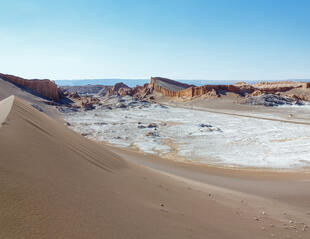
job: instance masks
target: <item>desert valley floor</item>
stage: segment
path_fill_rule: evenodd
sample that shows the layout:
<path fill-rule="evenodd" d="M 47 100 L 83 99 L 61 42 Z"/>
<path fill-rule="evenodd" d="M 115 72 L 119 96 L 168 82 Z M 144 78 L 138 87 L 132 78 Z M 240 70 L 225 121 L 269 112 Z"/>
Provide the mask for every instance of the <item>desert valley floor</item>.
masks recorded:
<path fill-rule="evenodd" d="M 243 114 L 248 117 L 224 114 L 220 112 L 216 113 L 194 109 L 180 108 L 146 102 L 135 101 L 130 97 L 115 97 L 108 100 L 107 104 L 114 107 L 99 107 L 90 111 L 72 111 L 62 114 L 72 129 L 91 139 L 106 142 L 122 147 L 130 147 L 146 153 L 153 154 L 163 157 L 186 162 L 211 164 L 232 167 L 237 166 L 282 169 L 307 169 L 310 165 L 310 123 L 305 120 L 296 121 L 289 119 L 287 115 L 304 114 L 310 114 L 310 106 L 306 105 L 300 106 L 282 106 L 281 110 L 286 111 L 286 117 L 276 117 L 265 112 Z"/>
<path fill-rule="evenodd" d="M 88 112 L 75 107 L 57 106 L 58 111 L 53 103 L 0 78 L 0 229 L 0 238 L 125 238 L 193 238 L 232 239 L 291 238 L 310 238 L 310 182 L 308 148 L 309 123 L 307 117 L 309 111 L 308 106 L 286 106 L 275 108 L 243 106 L 238 110 L 232 110 L 237 106 L 229 105 L 230 110 L 220 110 L 225 100 L 205 101 L 216 106 L 217 112 L 212 108 L 195 109 L 187 104 L 172 102 L 149 103 L 143 100 L 137 101 L 129 97 L 112 97 Z"/>

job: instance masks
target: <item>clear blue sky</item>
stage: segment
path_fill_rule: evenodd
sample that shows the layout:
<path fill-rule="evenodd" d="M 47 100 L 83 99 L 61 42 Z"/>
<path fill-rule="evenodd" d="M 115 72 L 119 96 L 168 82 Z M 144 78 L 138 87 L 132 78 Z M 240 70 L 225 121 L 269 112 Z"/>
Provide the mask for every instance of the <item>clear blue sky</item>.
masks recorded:
<path fill-rule="evenodd" d="M 152 1 L 108 0 L 75 0 L 59 1 L 27 0 L 22 1 L 12 0 L 0 0 L 1 13 L 0 18 L 0 72 L 14 74 L 29 78 L 72 79 L 91 78 L 148 78 L 152 76 L 162 76 L 177 79 L 242 80 L 261 80 L 299 78 L 310 78 L 310 1 L 306 0 L 213 0 L 156 0 Z"/>

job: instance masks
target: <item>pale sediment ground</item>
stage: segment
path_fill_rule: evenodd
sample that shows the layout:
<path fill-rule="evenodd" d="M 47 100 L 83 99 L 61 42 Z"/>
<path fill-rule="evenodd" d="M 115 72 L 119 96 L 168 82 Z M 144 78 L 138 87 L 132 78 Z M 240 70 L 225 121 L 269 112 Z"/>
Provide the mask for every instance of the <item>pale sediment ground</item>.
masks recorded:
<path fill-rule="evenodd" d="M 248 168 L 255 167 L 270 169 L 293 169 L 308 170 L 310 165 L 310 122 L 304 122 L 284 119 L 282 108 L 273 109 L 277 113 L 272 117 L 259 107 L 248 114 L 244 111 L 229 111 L 219 108 L 218 110 L 195 107 L 189 108 L 176 103 L 176 107 L 172 107 L 170 101 L 170 105 L 148 104 L 137 107 L 127 107 L 110 109 L 102 108 L 86 112 L 73 112 L 63 115 L 73 129 L 89 138 L 107 142 L 123 147 L 131 147 L 143 152 L 190 163 L 220 165 L 230 167 L 244 167 Z M 292 107 L 284 108 L 288 111 L 294 111 L 294 116 L 306 112 L 310 113 L 310 106 Z"/>
<path fill-rule="evenodd" d="M 123 149 L 102 146 L 95 142 L 88 140 L 40 112 L 16 97 L 4 125 L 0 129 L 0 228 L 0 238 L 216 238 L 251 238 L 255 239 L 266 238 L 309 238 L 310 212 L 309 203 L 309 178 L 306 173 L 298 172 L 281 173 L 249 170 L 212 168 L 179 163 L 169 160 L 161 159 L 154 155 L 143 155 Z"/>
<path fill-rule="evenodd" d="M 232 115 L 249 118 L 255 118 L 264 120 L 279 121 L 297 124 L 303 124 L 308 125 L 310 124 L 309 109 L 309 103 L 306 103 L 305 107 L 295 106 L 289 105 L 285 106 L 272 107 L 268 107 L 257 105 L 242 104 L 238 103 L 239 98 L 236 94 L 228 93 L 226 95 L 219 98 L 212 98 L 204 99 L 204 97 L 198 97 L 190 100 L 188 99 L 176 98 L 164 97 L 158 94 L 155 94 L 156 98 L 156 101 L 164 105 L 189 109 L 191 109 L 214 113 L 221 113 L 225 115 Z"/>

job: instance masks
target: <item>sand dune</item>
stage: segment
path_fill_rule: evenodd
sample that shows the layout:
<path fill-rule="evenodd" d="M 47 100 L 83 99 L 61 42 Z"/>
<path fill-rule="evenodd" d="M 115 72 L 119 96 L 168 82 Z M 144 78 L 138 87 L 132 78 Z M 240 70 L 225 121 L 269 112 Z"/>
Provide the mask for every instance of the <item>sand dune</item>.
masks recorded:
<path fill-rule="evenodd" d="M 11 110 L 14 100 L 14 96 L 11 96 L 7 98 L 6 99 L 1 101 L 0 104 L 0 125 L 1 127 L 2 123 L 4 123 L 7 117 Z"/>
<path fill-rule="evenodd" d="M 15 95 L 24 100 L 30 104 L 38 108 L 39 108 L 45 113 L 51 117 L 57 120 L 62 122 L 62 118 L 55 112 L 57 111 L 53 106 L 45 104 L 44 102 L 48 101 L 47 100 L 33 94 L 26 90 L 11 83 L 0 78 L 0 100 L 2 100 L 13 95 Z"/>
<path fill-rule="evenodd" d="M 13 97 L 1 103 L 0 112 L 10 112 L 0 130 L 0 226 L 0 238 L 213 238 L 254 238 L 283 237 L 298 235 L 302 238 L 309 238 L 309 234 L 303 223 L 308 223 L 306 213 L 300 214 L 301 209 L 297 209 L 258 197 L 206 184 L 200 184 L 145 168 L 124 160 L 103 146 L 88 140 L 37 110 L 19 98 Z M 291 225 L 296 228 L 285 229 L 283 224 L 289 224 L 289 220 L 294 220 Z M 10 100 L 12 104 L 11 111 L 9 105 Z"/>

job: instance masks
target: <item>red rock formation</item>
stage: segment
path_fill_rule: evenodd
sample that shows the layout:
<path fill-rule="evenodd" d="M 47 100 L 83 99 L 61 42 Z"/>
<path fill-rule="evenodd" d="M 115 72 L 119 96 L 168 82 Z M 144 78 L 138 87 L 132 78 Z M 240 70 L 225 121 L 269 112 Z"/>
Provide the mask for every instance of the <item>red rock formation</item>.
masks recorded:
<path fill-rule="evenodd" d="M 152 93 L 151 89 L 149 88 L 149 84 L 146 84 L 142 86 L 138 86 L 131 88 L 126 85 L 122 83 L 116 83 L 112 88 L 110 87 L 106 87 L 105 89 L 107 97 L 108 96 L 115 95 L 124 96 L 128 95 L 138 99 L 143 99 L 147 96 Z"/>
<path fill-rule="evenodd" d="M 168 79 L 156 77 L 152 77 L 149 86 L 154 91 L 162 93 L 164 96 L 175 97 L 183 97 L 190 98 L 198 96 L 206 95 L 215 96 L 215 93 L 218 97 L 222 92 L 232 92 L 240 94 L 250 93 L 254 91 L 253 87 L 247 84 L 235 85 L 215 85 L 193 86 L 189 85 L 180 83 L 176 81 L 173 81 Z"/>
<path fill-rule="evenodd" d="M 210 85 L 196 86 L 185 84 L 165 78 L 157 77 L 151 77 L 150 83 L 143 86 L 138 86 L 131 88 L 122 83 L 118 83 L 111 87 L 105 87 L 104 89 L 107 93 L 108 96 L 113 95 L 117 95 L 124 96 L 128 95 L 138 99 L 147 99 L 151 100 L 152 94 L 154 92 L 158 92 L 165 96 L 172 97 L 176 97 L 190 99 L 194 97 L 205 96 L 203 97 L 210 98 L 219 97 L 228 93 L 234 93 L 243 97 L 258 96 L 265 93 L 282 94 L 284 93 L 288 96 L 294 94 L 294 98 L 302 100 L 310 100 L 310 83 L 286 82 L 263 82 L 255 85 L 251 85 L 243 82 L 239 82 L 232 85 Z M 293 89 L 301 89 L 302 92 L 295 95 L 297 93 L 289 91 Z"/>
<path fill-rule="evenodd" d="M 2 74 L 0 72 L 0 78 L 1 78 L 10 82 L 22 88 L 30 90 L 39 95 L 43 97 L 45 97 L 55 101 L 59 100 L 61 96 L 61 92 L 57 85 L 52 81 L 46 79 L 42 80 L 35 79 L 33 80 L 28 80 L 18 77 L 12 75 Z"/>
<path fill-rule="evenodd" d="M 263 82 L 253 85 L 248 84 L 243 82 L 239 82 L 233 85 L 216 85 L 192 86 L 184 84 L 174 81 L 168 79 L 156 77 L 152 77 L 150 82 L 149 87 L 152 91 L 158 92 L 166 96 L 173 97 L 190 98 L 202 96 L 211 96 L 209 97 L 219 96 L 224 93 L 230 92 L 244 96 L 257 96 L 266 93 L 278 94 L 282 92 L 286 92 L 295 89 L 301 89 L 308 90 L 310 87 L 310 83 L 296 82 L 289 82 L 285 81 L 281 82 Z M 310 100 L 310 91 L 306 95 L 304 94 L 295 97 L 299 97 L 299 99 L 306 100 Z"/>
<path fill-rule="evenodd" d="M 163 94 L 164 96 L 175 97 L 181 97 L 179 96 L 178 96 L 178 92 L 185 89 L 190 87 L 190 85 L 186 84 L 182 84 L 182 83 L 165 78 L 159 77 L 151 77 L 151 79 L 150 83 L 148 87 L 149 88 L 153 91 L 159 92 Z"/>
<path fill-rule="evenodd" d="M 107 96 L 116 95 L 124 96 L 127 95 L 131 95 L 132 93 L 132 89 L 125 84 L 121 82 L 120 83 L 116 83 L 113 87 L 105 87 L 106 94 Z"/>
<path fill-rule="evenodd" d="M 116 92 L 117 91 L 121 89 L 122 88 L 127 88 L 125 89 L 131 88 L 125 84 L 121 82 L 118 82 L 120 83 L 117 83 L 112 87 L 112 91 Z"/>

